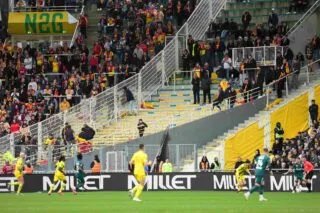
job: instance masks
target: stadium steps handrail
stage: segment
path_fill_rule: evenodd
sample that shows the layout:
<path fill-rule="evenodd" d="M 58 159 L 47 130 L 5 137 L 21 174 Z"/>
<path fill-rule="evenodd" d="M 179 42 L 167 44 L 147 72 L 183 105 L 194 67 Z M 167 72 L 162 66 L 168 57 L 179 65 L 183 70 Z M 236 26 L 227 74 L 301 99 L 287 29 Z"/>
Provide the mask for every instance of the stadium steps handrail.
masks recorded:
<path fill-rule="evenodd" d="M 287 37 L 292 34 L 297 30 L 300 25 L 304 23 L 304 21 L 306 21 L 320 5 L 320 0 L 317 0 L 301 17 L 287 32 L 286 35 Z"/>

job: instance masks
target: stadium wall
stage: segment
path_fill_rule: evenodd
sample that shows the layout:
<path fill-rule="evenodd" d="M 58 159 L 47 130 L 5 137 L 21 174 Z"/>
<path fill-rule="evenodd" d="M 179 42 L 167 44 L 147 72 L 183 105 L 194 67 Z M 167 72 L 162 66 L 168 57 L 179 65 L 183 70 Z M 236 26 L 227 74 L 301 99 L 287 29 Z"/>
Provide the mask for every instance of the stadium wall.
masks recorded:
<path fill-rule="evenodd" d="M 208 173 L 181 173 L 159 174 L 148 174 L 145 190 L 160 191 L 166 190 L 167 191 L 183 190 L 200 191 L 236 191 L 236 180 L 233 172 L 218 172 Z M 84 188 L 87 191 L 126 191 L 133 188 L 137 183 L 135 179 L 131 174 L 125 173 L 103 173 L 98 175 L 94 174 L 86 174 Z M 280 172 L 265 176 L 265 191 L 280 192 L 287 192 L 293 189 L 295 178 L 291 175 L 283 175 L 284 171 L 278 171 Z M 53 174 L 37 174 L 35 175 L 25 175 L 25 184 L 22 192 L 46 192 L 48 191 L 53 180 Z M 6 187 L 8 182 L 12 182 L 16 179 L 12 176 L 0 175 L 0 192 L 5 193 L 13 192 L 13 186 L 9 189 Z M 320 192 L 320 180 L 318 177 L 320 173 L 319 171 L 315 171 L 312 181 L 312 190 L 315 192 Z M 70 191 L 75 186 L 76 180 L 73 174 L 66 174 L 67 178 L 66 191 Z M 242 189 L 246 190 L 254 185 L 254 176 L 245 176 L 247 185 Z M 54 189 L 57 190 L 60 186 L 59 182 Z M 302 191 L 307 191 L 307 189 L 303 187 Z"/>
<path fill-rule="evenodd" d="M 305 131 L 308 127 L 309 120 L 309 116 L 308 107 L 309 107 L 308 92 L 306 92 L 301 95 L 278 109 L 272 112 L 270 116 L 271 122 L 271 127 L 270 131 L 272 135 L 270 147 L 274 144 L 275 140 L 273 131 L 275 127 L 277 122 L 280 122 L 284 130 L 284 138 L 292 138 L 296 137 L 298 132 Z"/>
<path fill-rule="evenodd" d="M 266 97 L 262 97 L 251 102 L 229 110 L 223 111 L 201 119 L 170 129 L 170 144 L 196 144 L 199 148 L 213 139 L 223 134 L 249 118 L 265 108 L 266 104 Z M 150 144 L 155 145 L 160 145 L 164 131 L 160 132 L 120 144 L 113 146 L 107 146 L 84 155 L 83 160 L 86 170 L 90 169 L 89 165 L 93 161 L 94 155 L 98 154 L 103 163 L 105 160 L 107 151 L 121 150 L 125 145 L 132 146 L 142 143 L 148 145 Z M 53 164 L 48 163 L 51 165 L 40 166 L 35 169 L 39 171 L 54 171 Z M 66 160 L 66 170 L 73 170 L 75 162 L 75 158 Z M 102 170 L 105 170 L 106 165 L 102 163 Z"/>
<path fill-rule="evenodd" d="M 284 130 L 284 139 L 296 137 L 298 132 L 307 130 L 311 123 L 308 108 L 313 97 L 318 105 L 320 102 L 320 85 L 319 85 L 310 88 L 279 107 L 270 112 L 265 114 L 256 121 L 229 137 L 224 142 L 224 169 L 233 169 L 236 161 L 239 156 L 243 159 L 247 159 L 252 160 L 255 154 L 256 149 L 260 150 L 264 147 L 272 148 L 275 141 L 274 138 L 274 129 L 277 122 L 280 122 Z"/>
<path fill-rule="evenodd" d="M 252 160 L 254 156 L 257 149 L 261 150 L 264 146 L 264 129 L 263 127 L 259 127 L 258 122 L 254 122 L 247 127 L 241 130 L 234 135 L 229 137 L 225 142 L 224 148 L 225 147 L 224 151 L 225 169 L 233 169 L 236 161 L 239 156 L 241 156 L 243 160 L 247 159 Z"/>

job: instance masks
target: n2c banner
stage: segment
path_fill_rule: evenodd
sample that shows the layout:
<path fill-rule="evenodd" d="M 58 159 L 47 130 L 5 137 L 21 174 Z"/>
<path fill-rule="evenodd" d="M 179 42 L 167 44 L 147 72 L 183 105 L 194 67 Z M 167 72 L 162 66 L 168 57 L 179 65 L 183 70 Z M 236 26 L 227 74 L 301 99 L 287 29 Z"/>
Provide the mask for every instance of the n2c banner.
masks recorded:
<path fill-rule="evenodd" d="M 65 34 L 73 34 L 78 20 L 71 15 L 70 13 L 66 12 L 14 12 L 10 13 L 9 12 L 8 29 L 9 33 L 13 35 L 44 35 Z"/>
<path fill-rule="evenodd" d="M 147 177 L 147 182 L 145 186 L 145 189 L 156 191 L 167 190 L 183 190 L 206 191 L 232 191 L 237 189 L 235 185 L 236 182 L 234 173 L 222 172 L 216 172 L 212 173 L 181 173 L 159 174 L 149 174 Z M 84 189 L 87 191 L 126 191 L 133 188 L 137 183 L 133 175 L 126 173 L 103 173 L 99 175 L 93 174 L 86 174 Z M 282 192 L 287 192 L 292 190 L 294 185 L 294 177 L 290 175 L 273 174 L 272 176 L 268 175 L 265 176 L 265 191 Z M 32 175 L 25 175 L 25 185 L 23 189 L 24 192 L 45 192 L 49 190 L 49 188 L 53 181 L 53 174 L 36 174 Z M 7 187 L 7 183 L 15 181 L 15 177 L 6 175 L 0 175 L 0 192 L 6 193 L 13 191 L 13 186 L 9 190 Z M 320 172 L 315 172 L 312 183 L 312 187 L 313 191 L 320 192 L 320 181 L 317 177 L 319 176 Z M 73 174 L 67 174 L 67 181 L 66 190 L 69 191 L 76 185 L 76 180 Z M 254 184 L 254 176 L 246 176 L 247 185 L 244 189 L 251 188 Z M 55 188 L 56 189 L 60 188 L 60 183 L 58 183 Z M 307 190 L 305 187 L 303 190 Z"/>

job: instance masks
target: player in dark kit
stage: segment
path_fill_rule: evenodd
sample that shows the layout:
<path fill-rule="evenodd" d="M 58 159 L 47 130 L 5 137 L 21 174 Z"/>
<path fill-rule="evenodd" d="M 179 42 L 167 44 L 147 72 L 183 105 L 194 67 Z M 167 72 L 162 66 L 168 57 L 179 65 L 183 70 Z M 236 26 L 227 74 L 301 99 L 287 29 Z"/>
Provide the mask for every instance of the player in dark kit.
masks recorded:
<path fill-rule="evenodd" d="M 74 194 L 77 194 L 79 192 L 80 188 L 83 188 L 84 186 L 85 181 L 84 178 L 85 177 L 84 168 L 82 161 L 82 155 L 83 154 L 79 153 L 77 155 L 77 161 L 75 167 L 76 172 L 75 175 L 77 182 L 76 189 L 74 189 L 72 190 Z"/>
<path fill-rule="evenodd" d="M 314 167 L 313 164 L 308 161 L 307 160 L 305 156 L 302 157 L 302 158 L 304 166 L 305 177 L 306 185 L 308 189 L 309 192 L 311 192 L 311 186 L 313 174 Z"/>
<path fill-rule="evenodd" d="M 292 159 L 292 161 L 293 165 L 291 166 L 290 167 L 288 172 L 284 173 L 284 175 L 286 175 L 290 173 L 293 173 L 295 178 L 295 184 L 292 193 L 301 192 L 301 185 L 303 182 L 304 173 L 304 169 L 302 164 L 299 158 L 295 159 Z"/>
<path fill-rule="evenodd" d="M 259 201 L 267 201 L 267 199 L 263 197 L 264 189 L 264 180 L 265 170 L 269 167 L 270 161 L 270 159 L 268 155 L 268 149 L 266 148 L 263 149 L 263 154 L 259 156 L 256 160 L 257 162 L 255 170 L 255 184 L 249 191 L 244 194 L 245 198 L 248 200 L 251 194 L 256 191 L 259 191 Z"/>

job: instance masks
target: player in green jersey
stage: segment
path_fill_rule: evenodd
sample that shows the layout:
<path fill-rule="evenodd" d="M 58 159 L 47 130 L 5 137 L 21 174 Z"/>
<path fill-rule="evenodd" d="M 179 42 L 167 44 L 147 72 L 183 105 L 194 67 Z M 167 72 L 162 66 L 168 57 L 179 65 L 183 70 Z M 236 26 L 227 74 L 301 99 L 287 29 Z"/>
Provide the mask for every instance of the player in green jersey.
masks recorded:
<path fill-rule="evenodd" d="M 299 158 L 295 159 L 293 157 L 292 161 L 293 165 L 289 167 L 289 171 L 283 174 L 286 175 L 290 173 L 293 173 L 295 178 L 295 184 L 292 193 L 301 192 L 301 184 L 302 184 L 304 180 L 303 181 L 304 175 L 304 169 L 303 165 L 300 160 Z"/>
<path fill-rule="evenodd" d="M 268 155 L 268 149 L 264 147 L 262 155 L 261 155 L 255 160 L 257 161 L 255 171 L 255 184 L 249 191 L 244 194 L 245 198 L 248 200 L 251 194 L 256 191 L 259 191 L 259 201 L 267 201 L 267 199 L 263 197 L 264 189 L 264 180 L 265 170 L 269 167 L 270 161 L 270 159 Z"/>
<path fill-rule="evenodd" d="M 84 178 L 85 177 L 84 168 L 82 161 L 82 155 L 83 154 L 79 153 L 77 155 L 77 161 L 75 167 L 76 172 L 75 175 L 77 182 L 76 189 L 74 189 L 72 190 L 74 194 L 78 194 L 76 193 L 79 192 L 80 188 L 83 188 L 84 186 L 85 181 Z"/>

